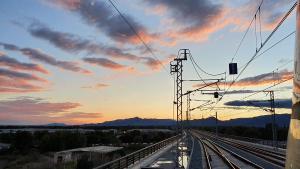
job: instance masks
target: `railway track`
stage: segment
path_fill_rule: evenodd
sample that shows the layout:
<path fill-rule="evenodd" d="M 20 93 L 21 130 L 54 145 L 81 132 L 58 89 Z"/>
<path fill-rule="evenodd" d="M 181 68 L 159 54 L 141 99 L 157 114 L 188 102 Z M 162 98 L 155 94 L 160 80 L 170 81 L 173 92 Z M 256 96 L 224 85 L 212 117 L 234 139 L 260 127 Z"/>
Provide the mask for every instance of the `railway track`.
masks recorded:
<path fill-rule="evenodd" d="M 236 142 L 232 140 L 226 139 L 220 139 L 213 135 L 206 133 L 201 132 L 194 130 L 191 134 L 199 140 L 203 147 L 206 164 L 206 168 L 220 168 L 218 167 L 214 167 L 214 161 L 210 156 L 211 150 L 221 158 L 224 164 L 225 163 L 224 157 L 227 159 L 227 163 L 225 168 L 235 168 L 233 169 L 242 168 L 256 168 L 260 169 L 265 168 L 283 168 L 285 164 L 285 155 L 281 153 L 264 149 L 249 145 L 241 144 L 240 142 Z M 237 148 L 240 152 L 242 151 L 243 153 L 238 153 L 234 151 L 232 147 L 236 150 Z M 259 164 L 263 160 L 264 160 L 263 165 Z M 252 158 L 248 158 L 250 155 Z M 254 160 L 258 158 L 260 160 Z M 215 163 L 220 163 L 219 161 Z M 232 165 L 227 165 L 230 163 Z"/>

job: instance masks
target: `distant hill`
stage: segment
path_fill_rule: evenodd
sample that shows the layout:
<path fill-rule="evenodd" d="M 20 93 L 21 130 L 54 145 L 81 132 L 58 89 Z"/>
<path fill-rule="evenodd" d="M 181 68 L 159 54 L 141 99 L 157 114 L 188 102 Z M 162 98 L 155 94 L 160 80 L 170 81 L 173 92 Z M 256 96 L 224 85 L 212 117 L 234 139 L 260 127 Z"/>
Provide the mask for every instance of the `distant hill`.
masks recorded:
<path fill-rule="evenodd" d="M 176 121 L 174 121 L 170 119 L 145 119 L 136 117 L 134 118 L 124 119 L 120 119 L 112 121 L 107 121 L 102 123 L 94 124 L 92 125 L 97 126 L 104 126 L 108 127 L 117 126 L 172 126 L 176 125 Z M 264 127 L 267 123 L 271 123 L 272 118 L 271 115 L 263 115 L 265 116 L 261 116 L 250 118 L 240 118 L 228 120 L 223 121 L 219 120 L 218 123 L 220 126 L 247 126 L 260 127 Z M 191 126 L 214 126 L 215 124 L 215 120 L 214 116 L 209 118 L 203 119 L 198 119 L 190 121 Z M 290 116 L 290 114 L 280 114 L 276 115 L 276 124 L 282 127 L 285 126 L 289 126 Z"/>
<path fill-rule="evenodd" d="M 219 120 L 218 123 L 221 126 L 247 126 L 260 127 L 264 127 L 267 123 L 271 123 L 272 121 L 272 116 L 270 115 L 265 115 L 263 116 L 259 116 L 251 118 L 240 118 L 227 120 L 223 121 Z M 216 122 L 214 117 L 210 117 L 212 118 L 202 119 L 193 120 L 189 123 L 193 126 L 214 126 Z M 276 124 L 281 127 L 287 126 L 288 127 L 289 126 L 290 118 L 290 114 L 277 114 L 276 117 Z"/>
<path fill-rule="evenodd" d="M 120 119 L 112 121 L 107 121 L 102 123 L 94 124 L 97 126 L 171 126 L 176 124 L 176 122 L 170 119 L 144 119 L 136 117 L 132 118 L 126 119 Z"/>
<path fill-rule="evenodd" d="M 66 124 L 62 123 L 48 123 L 50 124 L 46 124 L 46 126 L 68 126 Z"/>

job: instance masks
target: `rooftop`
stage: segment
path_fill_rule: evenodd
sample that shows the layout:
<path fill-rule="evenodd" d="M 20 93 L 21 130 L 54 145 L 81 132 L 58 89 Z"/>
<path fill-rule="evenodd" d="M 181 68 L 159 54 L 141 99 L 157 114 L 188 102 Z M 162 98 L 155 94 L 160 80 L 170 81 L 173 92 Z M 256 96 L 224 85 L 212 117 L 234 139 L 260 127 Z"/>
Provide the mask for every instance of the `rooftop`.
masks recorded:
<path fill-rule="evenodd" d="M 79 148 L 66 150 L 58 152 L 56 152 L 60 154 L 62 153 L 77 152 L 92 152 L 103 153 L 107 153 L 119 150 L 123 148 L 124 147 L 120 147 L 104 146 L 96 146 L 94 147 L 89 147 Z"/>

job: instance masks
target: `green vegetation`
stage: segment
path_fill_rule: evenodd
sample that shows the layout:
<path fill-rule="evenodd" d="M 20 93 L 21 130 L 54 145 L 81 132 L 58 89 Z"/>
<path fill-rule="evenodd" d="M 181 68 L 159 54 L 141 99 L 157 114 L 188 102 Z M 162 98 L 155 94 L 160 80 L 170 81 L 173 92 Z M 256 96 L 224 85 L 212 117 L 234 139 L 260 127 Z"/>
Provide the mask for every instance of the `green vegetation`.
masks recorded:
<path fill-rule="evenodd" d="M 169 133 L 158 131 L 145 131 L 145 132 L 137 130 L 118 130 L 117 132 L 107 131 L 91 131 L 75 130 L 71 131 L 63 130 L 52 132 L 46 131 L 37 131 L 33 132 L 23 131 L 4 133 L 0 133 L 0 142 L 11 144 L 11 148 L 6 152 L 2 152 L 0 161 L 5 161 L 7 164 L 5 169 L 20 169 L 25 167 L 33 169 L 46 169 L 51 168 L 60 169 L 60 166 L 54 166 L 53 159 L 54 152 L 75 148 L 102 145 L 125 147 L 111 155 L 116 158 L 138 150 L 152 144 L 168 138 L 174 135 L 174 133 Z M 81 158 L 76 163 L 72 162 L 63 166 L 64 169 L 68 168 L 71 169 L 91 168 L 93 164 L 85 158 Z"/>

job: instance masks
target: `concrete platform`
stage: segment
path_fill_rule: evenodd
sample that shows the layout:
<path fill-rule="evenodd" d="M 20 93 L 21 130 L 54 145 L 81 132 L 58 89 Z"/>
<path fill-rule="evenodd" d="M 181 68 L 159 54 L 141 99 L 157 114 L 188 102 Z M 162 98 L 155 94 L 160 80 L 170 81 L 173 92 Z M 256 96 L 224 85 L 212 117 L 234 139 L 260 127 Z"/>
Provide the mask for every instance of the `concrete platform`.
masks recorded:
<path fill-rule="evenodd" d="M 203 168 L 203 164 L 204 156 L 202 156 L 202 148 L 198 140 L 193 138 L 192 139 L 193 144 L 192 146 L 191 155 L 188 167 L 188 169 L 201 169 Z"/>
<path fill-rule="evenodd" d="M 139 162 L 140 163 L 135 164 L 131 167 L 129 168 L 133 169 L 152 168 L 155 166 L 155 168 L 160 168 L 163 166 L 164 169 L 174 169 L 175 163 L 174 165 L 174 160 L 175 154 L 174 154 L 176 146 L 176 142 L 173 142 L 173 143 L 160 150 L 144 159 Z"/>

